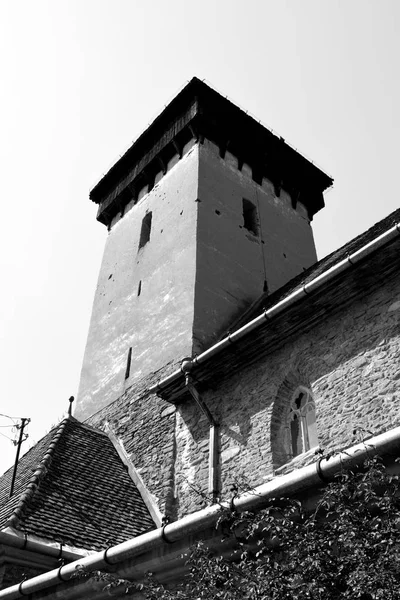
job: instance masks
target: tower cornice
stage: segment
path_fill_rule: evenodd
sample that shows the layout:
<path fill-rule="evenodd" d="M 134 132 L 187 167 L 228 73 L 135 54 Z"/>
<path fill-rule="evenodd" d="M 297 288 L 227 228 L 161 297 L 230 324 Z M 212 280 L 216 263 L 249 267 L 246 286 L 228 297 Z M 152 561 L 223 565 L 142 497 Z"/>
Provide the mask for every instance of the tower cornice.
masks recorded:
<path fill-rule="evenodd" d="M 116 214 L 124 210 L 124 206 L 136 198 L 141 188 L 147 184 L 152 184 L 157 173 L 166 170 L 162 167 L 176 154 L 181 155 L 183 146 L 193 138 L 201 142 L 205 137 L 219 146 L 222 157 L 227 150 L 237 157 L 239 166 L 245 162 L 251 167 L 254 181 L 261 184 L 264 176 L 274 183 L 278 195 L 282 187 L 290 194 L 294 205 L 300 200 L 308 211 L 310 218 L 324 206 L 323 191 L 331 185 L 333 180 L 321 170 L 251 116 L 197 78 L 193 78 L 170 103 L 90 192 L 90 199 L 99 205 L 97 219 L 108 226 Z"/>

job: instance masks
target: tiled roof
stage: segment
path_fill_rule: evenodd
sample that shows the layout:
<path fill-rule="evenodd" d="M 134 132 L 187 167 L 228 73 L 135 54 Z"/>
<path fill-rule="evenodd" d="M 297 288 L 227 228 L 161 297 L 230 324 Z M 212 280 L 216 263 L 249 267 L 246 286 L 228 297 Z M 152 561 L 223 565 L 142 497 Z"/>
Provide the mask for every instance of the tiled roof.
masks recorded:
<path fill-rule="evenodd" d="M 141 496 L 108 436 L 102 432 L 80 423 L 71 417 L 63 421 L 41 440 L 20 459 L 13 497 L 8 499 L 13 469 L 9 469 L 0 479 L 0 531 L 9 525 L 21 531 L 80 548 L 98 550 L 121 542 L 155 528 L 154 523 Z"/>
<path fill-rule="evenodd" d="M 252 304 L 238 320 L 231 324 L 229 332 L 235 331 L 259 315 L 263 311 L 283 300 L 292 293 L 325 272 L 332 267 L 389 229 L 396 224 L 400 222 L 400 209 L 398 209 L 377 223 L 369 229 L 319 261 L 297 276 L 292 279 L 285 285 L 272 294 L 265 293 Z M 221 337 L 226 337 L 226 333 Z"/>

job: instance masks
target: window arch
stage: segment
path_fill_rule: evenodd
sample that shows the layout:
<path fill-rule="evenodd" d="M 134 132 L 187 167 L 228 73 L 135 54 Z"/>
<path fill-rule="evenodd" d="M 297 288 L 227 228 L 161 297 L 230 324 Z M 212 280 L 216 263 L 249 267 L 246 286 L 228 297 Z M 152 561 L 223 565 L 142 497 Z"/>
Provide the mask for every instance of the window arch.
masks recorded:
<path fill-rule="evenodd" d="M 316 423 L 316 414 L 315 403 L 311 392 L 307 388 L 300 386 L 295 391 L 292 397 L 289 412 L 289 426 L 291 450 L 292 457 L 295 457 L 313 448 L 318 446 L 318 439 Z"/>

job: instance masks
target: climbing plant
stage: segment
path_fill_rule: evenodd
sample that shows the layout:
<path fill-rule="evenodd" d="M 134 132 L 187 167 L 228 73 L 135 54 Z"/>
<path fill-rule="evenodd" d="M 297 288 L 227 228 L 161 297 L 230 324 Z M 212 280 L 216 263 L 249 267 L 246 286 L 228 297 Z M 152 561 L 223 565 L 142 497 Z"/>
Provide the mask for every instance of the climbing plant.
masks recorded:
<path fill-rule="evenodd" d="M 239 513 L 223 510 L 218 524 L 225 536 L 236 539 L 235 547 L 227 555 L 201 544 L 196 545 L 186 558 L 187 573 L 179 586 L 168 590 L 152 576 L 139 587 L 146 600 L 284 600 L 335 600 L 339 599 L 380 600 L 400 600 L 400 505 L 398 476 L 388 472 L 378 457 L 367 459 L 363 469 L 355 471 L 349 470 L 341 472 L 332 483 L 326 486 L 313 510 L 296 500 L 276 499 L 261 511 Z"/>

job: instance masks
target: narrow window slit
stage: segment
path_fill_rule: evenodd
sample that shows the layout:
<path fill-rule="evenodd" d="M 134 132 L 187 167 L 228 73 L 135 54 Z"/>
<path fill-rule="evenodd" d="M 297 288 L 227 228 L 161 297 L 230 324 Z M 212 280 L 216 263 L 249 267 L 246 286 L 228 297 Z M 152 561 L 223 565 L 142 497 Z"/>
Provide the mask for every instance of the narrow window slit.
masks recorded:
<path fill-rule="evenodd" d="M 130 374 L 131 361 L 132 353 L 132 347 L 130 347 L 128 353 L 126 369 L 125 376 L 125 380 L 129 378 Z"/>

